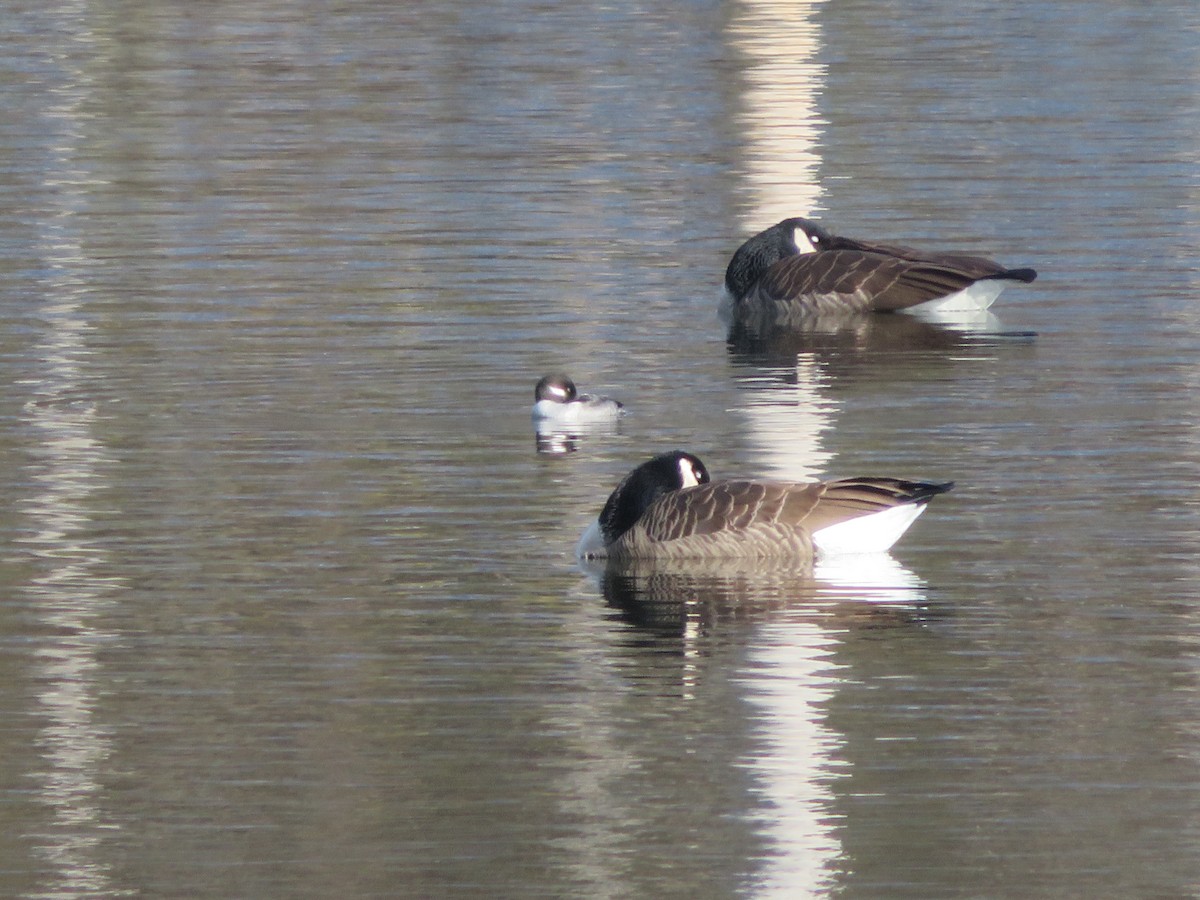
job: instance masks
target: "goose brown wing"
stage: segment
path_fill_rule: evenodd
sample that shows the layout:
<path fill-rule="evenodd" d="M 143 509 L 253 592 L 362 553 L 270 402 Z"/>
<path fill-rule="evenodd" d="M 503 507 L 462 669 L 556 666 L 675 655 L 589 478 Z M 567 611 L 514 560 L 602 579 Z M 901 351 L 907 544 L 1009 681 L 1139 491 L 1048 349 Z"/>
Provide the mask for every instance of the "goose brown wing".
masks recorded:
<path fill-rule="evenodd" d="M 652 504 L 638 521 L 638 528 L 651 543 L 661 543 L 715 535 L 725 532 L 772 531 L 781 534 L 802 530 L 810 534 L 833 524 L 905 504 L 927 502 L 929 498 L 950 489 L 953 483 L 916 482 L 890 478 L 864 477 L 821 483 L 765 482 L 742 480 L 716 482 L 682 489 L 662 496 Z"/>
<path fill-rule="evenodd" d="M 743 531 L 752 527 L 777 524 L 797 526 L 816 505 L 823 486 L 815 483 L 806 485 L 735 480 L 709 483 L 672 492 L 660 498 L 647 510 L 638 523 L 651 541 L 662 542 L 729 531 Z"/>
<path fill-rule="evenodd" d="M 815 308 L 890 311 L 898 310 L 952 294 L 971 285 L 978 277 L 957 268 L 929 262 L 920 262 L 869 252 L 847 249 L 792 256 L 779 261 L 760 280 L 758 287 L 760 297 L 782 303 L 794 301 L 811 303 Z"/>
<path fill-rule="evenodd" d="M 806 518 L 805 525 L 811 532 L 852 519 L 906 504 L 923 504 L 936 495 L 951 490 L 953 482 L 936 483 L 877 477 L 845 478 L 825 483 L 819 500 Z"/>
<path fill-rule="evenodd" d="M 866 289 L 871 298 L 871 309 L 883 312 L 901 310 L 929 301 L 949 296 L 973 285 L 978 277 L 959 268 L 931 262 L 911 263 L 900 261 L 903 266 L 885 286 L 882 277 L 877 280 L 880 286 L 869 285 Z"/>
<path fill-rule="evenodd" d="M 1037 279 L 1037 271 L 1031 268 L 1007 268 L 998 262 L 987 257 L 957 253 L 932 253 L 901 245 L 869 243 L 847 238 L 835 237 L 829 245 L 829 249 L 848 249 L 894 257 L 914 263 L 934 266 L 956 271 L 975 280 L 992 279 L 1004 279 L 1030 283 Z"/>
<path fill-rule="evenodd" d="M 871 243 L 843 237 L 835 237 L 828 243 L 827 250 L 850 250 L 887 256 L 915 263 L 924 263 L 956 269 L 976 279 L 998 276 L 1006 271 L 1005 267 L 993 260 L 979 256 L 955 253 L 932 253 L 903 245 L 880 243 Z"/>

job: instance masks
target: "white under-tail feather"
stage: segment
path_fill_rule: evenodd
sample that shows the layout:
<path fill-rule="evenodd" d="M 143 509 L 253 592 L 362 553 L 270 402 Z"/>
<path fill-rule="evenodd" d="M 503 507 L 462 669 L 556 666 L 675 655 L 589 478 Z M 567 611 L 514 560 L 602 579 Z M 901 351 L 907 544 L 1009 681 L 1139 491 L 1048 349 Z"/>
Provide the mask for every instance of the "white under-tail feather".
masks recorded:
<path fill-rule="evenodd" d="M 970 286 L 948 296 L 921 304 L 913 309 L 925 312 L 972 312 L 988 310 L 1009 282 L 1003 279 L 985 279 L 976 282 Z"/>
<path fill-rule="evenodd" d="M 884 552 L 891 548 L 924 510 L 926 503 L 908 503 L 832 525 L 814 532 L 812 536 L 814 546 L 823 555 Z"/>

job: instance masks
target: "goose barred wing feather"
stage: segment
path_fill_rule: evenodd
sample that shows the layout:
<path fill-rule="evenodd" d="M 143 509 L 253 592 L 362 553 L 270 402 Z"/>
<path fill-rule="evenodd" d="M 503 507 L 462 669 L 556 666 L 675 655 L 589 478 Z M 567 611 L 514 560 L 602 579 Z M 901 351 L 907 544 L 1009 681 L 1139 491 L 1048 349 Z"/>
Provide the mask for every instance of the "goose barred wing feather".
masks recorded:
<path fill-rule="evenodd" d="M 744 531 L 756 526 L 790 525 L 799 523 L 815 505 L 822 486 L 816 483 L 808 485 L 734 480 L 705 484 L 672 492 L 660 498 L 646 512 L 639 523 L 648 539 L 655 542 L 675 541 L 691 537 L 708 536 L 727 531 Z"/>
<path fill-rule="evenodd" d="M 743 532 L 753 529 L 770 528 L 791 531 L 802 529 L 810 533 L 837 523 L 906 504 L 921 503 L 952 488 L 953 483 L 918 482 L 882 477 L 858 477 L 826 482 L 799 483 L 740 480 L 716 482 L 671 492 L 657 499 L 639 520 L 638 526 L 647 540 L 659 543 L 726 532 Z"/>
<path fill-rule="evenodd" d="M 953 294 L 970 286 L 979 276 L 957 267 L 935 262 L 919 261 L 850 249 L 787 257 L 771 268 L 756 285 L 760 300 L 783 304 L 800 301 L 824 310 L 868 311 L 895 311 Z"/>
<path fill-rule="evenodd" d="M 819 502 L 807 518 L 805 525 L 811 532 L 861 516 L 908 504 L 924 504 L 932 497 L 950 490 L 953 486 L 952 482 L 938 483 L 909 481 L 901 479 L 878 477 L 861 477 L 843 479 L 826 483 Z"/>
<path fill-rule="evenodd" d="M 828 250 L 848 250 L 900 259 L 915 263 L 930 264 L 955 269 L 974 279 L 993 277 L 1005 274 L 1008 270 L 998 262 L 985 257 L 955 253 L 933 253 L 902 245 L 859 241 L 851 238 L 835 237 L 829 243 Z"/>

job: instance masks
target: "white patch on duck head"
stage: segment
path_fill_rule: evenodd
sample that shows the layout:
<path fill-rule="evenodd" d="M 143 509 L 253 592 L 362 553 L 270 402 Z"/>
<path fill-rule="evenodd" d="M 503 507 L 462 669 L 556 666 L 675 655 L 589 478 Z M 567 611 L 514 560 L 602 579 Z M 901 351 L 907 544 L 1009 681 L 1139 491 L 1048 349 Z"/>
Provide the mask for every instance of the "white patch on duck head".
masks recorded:
<path fill-rule="evenodd" d="M 792 240 L 796 247 L 799 254 L 805 254 L 817 252 L 819 248 L 820 238 L 814 235 L 812 236 L 802 227 L 798 226 L 793 229 Z"/>
<path fill-rule="evenodd" d="M 686 457 L 680 457 L 678 462 L 680 479 L 680 487 L 684 488 L 699 485 L 702 481 L 701 475 L 697 470 L 692 460 Z"/>

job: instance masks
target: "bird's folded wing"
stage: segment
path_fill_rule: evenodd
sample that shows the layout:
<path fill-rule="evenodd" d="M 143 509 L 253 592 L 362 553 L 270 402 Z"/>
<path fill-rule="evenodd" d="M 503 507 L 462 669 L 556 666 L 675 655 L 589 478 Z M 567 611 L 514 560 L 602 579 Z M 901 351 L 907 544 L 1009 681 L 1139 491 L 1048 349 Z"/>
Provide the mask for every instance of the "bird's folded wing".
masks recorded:
<path fill-rule="evenodd" d="M 648 509 L 639 523 L 650 540 L 660 542 L 732 531 L 744 531 L 757 526 L 799 526 L 807 514 L 815 505 L 821 489 L 819 484 L 803 485 L 735 480 L 714 483 L 687 488 L 663 496 Z"/>
<path fill-rule="evenodd" d="M 788 257 L 776 264 L 758 283 L 760 297 L 778 302 L 822 298 L 832 305 L 863 310 L 894 311 L 946 296 L 970 286 L 980 275 L 962 268 L 935 262 L 916 261 L 855 250 L 837 250 Z"/>

